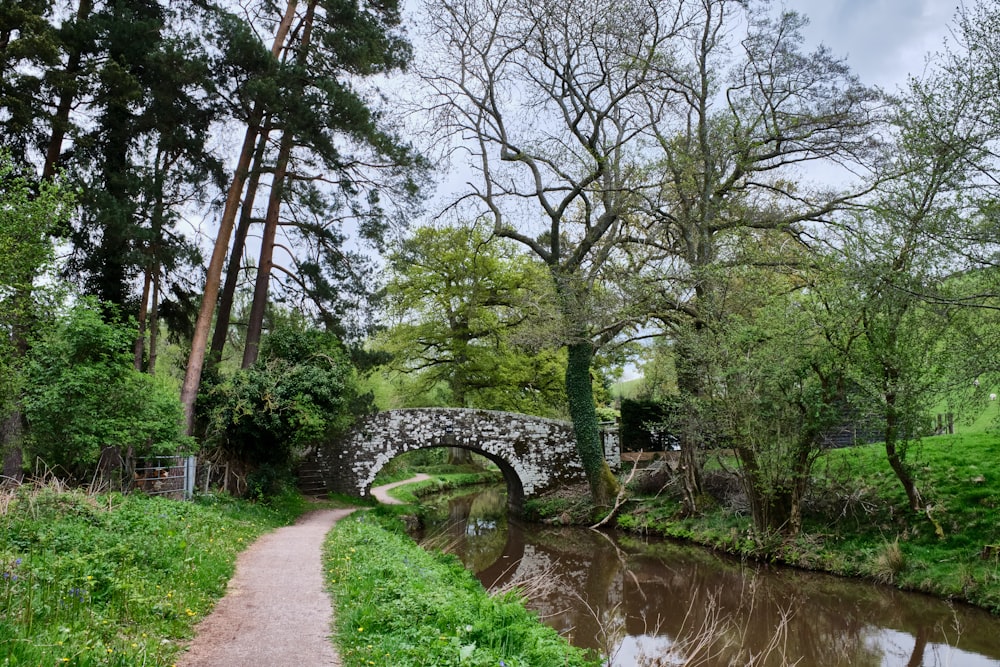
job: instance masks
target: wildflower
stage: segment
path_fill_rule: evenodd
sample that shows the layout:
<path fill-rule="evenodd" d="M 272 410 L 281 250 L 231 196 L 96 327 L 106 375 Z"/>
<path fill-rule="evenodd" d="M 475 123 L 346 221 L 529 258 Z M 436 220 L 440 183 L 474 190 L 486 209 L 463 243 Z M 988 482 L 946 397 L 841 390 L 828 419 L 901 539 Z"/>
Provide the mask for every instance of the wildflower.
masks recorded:
<path fill-rule="evenodd" d="M 359 633 L 364 631 L 364 627 L 362 626 L 360 627 L 359 627 L 357 631 L 359 632 Z"/>

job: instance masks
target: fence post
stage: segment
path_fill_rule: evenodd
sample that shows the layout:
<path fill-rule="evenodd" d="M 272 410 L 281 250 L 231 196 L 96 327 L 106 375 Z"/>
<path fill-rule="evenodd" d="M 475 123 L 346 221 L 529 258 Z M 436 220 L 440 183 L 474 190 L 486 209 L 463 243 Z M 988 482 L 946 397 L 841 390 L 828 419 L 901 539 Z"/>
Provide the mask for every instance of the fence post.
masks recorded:
<path fill-rule="evenodd" d="M 195 485 L 196 467 L 196 456 L 190 456 L 185 459 L 184 488 L 183 498 L 186 500 L 192 499 Z"/>

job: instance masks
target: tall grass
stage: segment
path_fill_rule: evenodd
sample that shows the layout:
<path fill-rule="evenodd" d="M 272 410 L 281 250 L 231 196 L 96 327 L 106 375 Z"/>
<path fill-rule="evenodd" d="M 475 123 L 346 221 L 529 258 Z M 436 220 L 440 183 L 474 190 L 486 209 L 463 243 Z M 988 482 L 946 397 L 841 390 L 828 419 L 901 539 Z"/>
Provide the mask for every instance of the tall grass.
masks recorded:
<path fill-rule="evenodd" d="M 43 485 L 26 485 L 0 492 L 0 642 L 3 665 L 169 665 L 194 625 L 223 593 L 233 570 L 236 555 L 263 531 L 290 522 L 305 506 L 293 497 L 266 507 L 218 497 L 204 497 L 195 502 L 181 502 L 139 495 L 110 494 L 93 496 Z"/>

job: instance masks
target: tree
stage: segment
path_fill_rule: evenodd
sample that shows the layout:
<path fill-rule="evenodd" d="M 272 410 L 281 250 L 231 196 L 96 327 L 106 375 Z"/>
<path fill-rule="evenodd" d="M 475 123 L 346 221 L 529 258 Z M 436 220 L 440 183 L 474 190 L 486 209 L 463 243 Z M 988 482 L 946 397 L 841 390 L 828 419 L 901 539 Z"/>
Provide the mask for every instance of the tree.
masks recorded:
<path fill-rule="evenodd" d="M 956 382 L 954 370 L 968 365 L 957 363 L 950 343 L 969 308 L 989 303 L 975 288 L 979 282 L 964 275 L 980 268 L 985 253 L 982 210 L 995 200 L 996 183 L 984 178 L 994 158 L 989 147 L 995 144 L 1000 128 L 990 122 L 988 106 L 991 102 L 966 81 L 956 79 L 952 73 L 930 68 L 922 80 L 912 79 L 904 96 L 898 100 L 894 122 L 895 140 L 886 159 L 896 177 L 883 183 L 868 207 L 854 216 L 835 246 L 842 249 L 844 278 L 819 290 L 837 299 L 838 307 L 856 313 L 857 321 L 840 335 L 841 347 L 850 358 L 856 381 L 868 401 L 868 408 L 882 423 L 887 459 L 904 489 L 911 510 L 920 511 L 924 504 L 906 451 L 925 431 L 928 412 Z M 959 379 L 962 385 L 971 385 L 975 372 Z M 837 298 L 831 295 L 838 284 L 843 291 Z"/>
<path fill-rule="evenodd" d="M 224 259 L 255 151 L 266 127 L 280 134 L 273 169 L 254 299 L 252 304 L 243 365 L 254 363 L 274 268 L 280 268 L 273 259 L 281 213 L 291 193 L 303 194 L 298 206 L 305 214 L 291 216 L 291 226 L 304 236 L 314 232 L 324 259 L 345 259 L 340 247 L 330 247 L 343 236 L 335 228 L 345 215 L 363 219 L 362 228 L 381 215 L 379 181 L 364 169 L 372 165 L 398 175 L 397 167 L 413 163 L 413 156 L 398 139 L 385 130 L 380 117 L 370 109 L 371 102 L 348 83 L 349 78 L 393 71 L 404 63 L 409 51 L 405 41 L 396 31 L 399 21 L 397 2 L 368 5 L 330 0 L 309 0 L 297 15 L 297 2 L 290 1 L 275 28 L 270 67 L 247 82 L 247 131 L 236 172 L 230 187 L 210 265 L 182 393 L 190 421 L 205 358 L 209 330 L 217 302 Z M 323 264 L 302 261 L 299 276 L 287 269 L 287 276 L 308 291 L 310 281 L 325 288 Z M 321 195 L 316 187 L 295 188 L 293 183 L 307 180 L 314 184 L 325 179 L 334 193 Z M 328 170 L 329 178 L 310 174 L 313 170 Z M 253 206 L 248 197 L 243 206 Z M 367 207 L 371 215 L 360 214 Z M 400 189 L 413 192 L 406 184 Z"/>
<path fill-rule="evenodd" d="M 816 315 L 811 285 L 826 278 L 813 268 L 778 272 L 767 265 L 795 263 L 787 256 L 780 262 L 765 262 L 760 250 L 781 233 L 756 231 L 745 234 L 745 251 L 751 255 L 728 273 L 726 282 L 718 284 L 728 306 L 698 341 L 709 348 L 697 350 L 703 368 L 709 371 L 700 405 L 704 427 L 734 451 L 757 534 L 775 531 L 795 536 L 802 528 L 804 502 L 812 474 L 812 465 L 823 451 L 828 433 L 843 421 L 847 389 L 846 364 L 824 336 L 826 322 Z"/>
<path fill-rule="evenodd" d="M 660 188 L 647 191 L 646 216 L 636 228 L 637 240 L 646 247 L 647 278 L 660 297 L 656 314 L 666 335 L 673 339 L 678 389 L 688 412 L 681 434 L 686 504 L 694 511 L 700 489 L 699 449 L 703 446 L 699 412 L 712 373 L 699 356 L 710 349 L 715 327 L 727 317 L 725 287 L 728 273 L 738 264 L 736 249 L 747 230 L 776 230 L 788 234 L 787 243 L 806 243 L 817 227 L 863 196 L 871 186 L 853 184 L 843 191 L 809 185 L 799 170 L 810 165 L 845 169 L 849 175 L 873 163 L 872 146 L 879 96 L 856 79 L 847 66 L 822 46 L 811 53 L 802 51 L 804 17 L 786 10 L 774 17 L 767 7 L 729 0 L 711 0 L 695 3 L 677 3 L 683 20 L 672 51 L 661 52 L 655 62 L 663 73 L 645 99 L 651 118 L 649 131 L 659 152 L 650 166 L 661 177 Z M 763 261 L 786 261 L 777 254 Z M 664 96 L 676 102 L 663 108 Z"/>
<path fill-rule="evenodd" d="M 407 146 L 390 133 L 366 100 L 344 84 L 347 77 L 379 75 L 401 68 L 409 57 L 409 46 L 393 28 L 399 23 L 398 7 L 387 2 L 376 8 L 350 2 L 310 2 L 296 32 L 297 42 L 279 74 L 282 95 L 270 122 L 281 135 L 274 163 L 243 360 L 244 367 L 255 359 L 274 268 L 282 268 L 273 259 L 280 225 L 297 236 L 314 241 L 325 253 L 324 262 L 311 262 L 298 280 L 305 292 L 311 291 L 305 281 L 325 282 L 317 268 L 327 264 L 345 264 L 351 254 L 342 250 L 343 237 L 338 225 L 344 225 L 344 215 L 356 219 L 360 238 L 377 241 L 385 223 L 384 198 L 397 178 L 403 182 L 402 192 L 413 186 L 406 170 L 417 162 Z M 322 176 L 307 176 L 302 167 L 320 165 L 328 172 Z M 312 298 L 321 310 L 326 304 L 313 289 Z M 283 207 L 292 211 L 285 222 L 280 219 Z M 348 41 L 341 37 L 346 31 L 354 36 Z M 346 328 L 343 321 L 334 323 L 343 332 Z"/>
<path fill-rule="evenodd" d="M 73 232 L 74 252 L 68 270 L 80 279 L 86 292 L 119 306 L 122 313 L 138 314 L 144 326 L 148 304 L 140 301 L 136 286 L 143 283 L 143 296 L 149 297 L 145 285 L 159 280 L 164 271 L 200 261 L 194 246 L 173 228 L 183 209 L 204 201 L 211 184 L 221 179 L 220 162 L 208 152 L 213 124 L 221 118 L 211 61 L 199 35 L 186 32 L 178 13 L 185 10 L 211 25 L 216 16 L 188 3 L 172 8 L 144 0 L 130 0 L 97 7 L 89 18 L 102 57 L 95 63 L 94 84 L 85 108 L 95 121 L 75 132 L 73 152 L 64 159 L 83 184 L 80 215 Z"/>
<path fill-rule="evenodd" d="M 439 382 L 448 388 L 447 406 L 508 410 L 553 417 L 564 412 L 561 377 L 565 372 L 565 362 L 551 344 L 560 338 L 546 274 L 509 240 L 492 238 L 480 226 L 439 227 L 421 227 L 390 256 L 390 277 L 385 290 L 386 306 L 392 323 L 380 339 L 381 347 L 393 356 L 389 368 L 415 376 L 414 394 L 425 398 Z"/>
<path fill-rule="evenodd" d="M 233 178 L 230 183 L 206 274 L 204 290 L 191 342 L 191 347 L 181 391 L 181 401 L 185 411 L 186 434 L 193 433 L 195 414 L 194 407 L 201 379 L 212 320 L 217 304 L 223 267 L 244 188 L 249 172 L 257 140 L 261 132 L 266 100 L 263 96 L 268 87 L 266 78 L 262 82 L 252 77 L 252 84 L 261 83 L 260 88 L 251 84 L 245 132 Z M 271 59 L 276 59 L 284 46 L 297 6 L 296 0 L 288 0 L 286 7 L 275 27 L 273 41 L 270 53 Z"/>
<path fill-rule="evenodd" d="M 131 348 L 134 336 L 134 323 L 107 322 L 102 314 L 108 307 L 85 297 L 49 326 L 31 346 L 23 403 L 30 434 L 27 450 L 53 468 L 59 467 L 79 481 L 94 471 L 103 449 L 110 447 L 132 450 L 139 456 L 174 453 L 189 444 L 180 429 L 182 412 L 173 383 L 133 369 Z"/>
<path fill-rule="evenodd" d="M 51 280 L 54 266 L 53 234 L 68 218 L 72 204 L 72 197 L 61 182 L 37 182 L 21 173 L 9 155 L 0 153 L 0 254 L 4 259 L 0 266 L 0 450 L 4 458 L 4 475 L 14 476 L 19 474 L 21 465 L 21 442 L 24 426 L 19 397 L 24 386 L 23 365 L 30 339 L 45 316 L 44 300 L 39 293 L 39 281 L 48 276 Z"/>
<path fill-rule="evenodd" d="M 40 125 L 40 118 L 44 117 L 43 93 L 44 83 L 40 74 L 58 61 L 60 41 L 53 23 L 53 3 L 41 0 L 19 0 L 4 3 L 0 10 L 0 110 L 0 146 L 4 151 L 16 156 L 19 162 L 30 162 L 32 150 L 41 140 L 43 129 Z"/>
<path fill-rule="evenodd" d="M 549 0 L 541 2 L 482 0 L 456 0 L 427 4 L 429 30 L 437 44 L 433 63 L 422 77 L 433 92 L 444 132 L 463 138 L 477 181 L 469 186 L 479 208 L 473 216 L 488 215 L 497 236 L 516 240 L 536 255 L 548 270 L 565 324 L 564 340 L 568 353 L 565 387 L 579 452 L 595 503 L 608 504 L 618 485 L 603 458 L 590 375 L 595 351 L 621 332 L 631 321 L 617 309 L 597 302 L 594 286 L 603 279 L 622 238 L 625 217 L 634 210 L 642 174 L 637 168 L 641 134 L 651 128 L 639 95 L 659 77 L 653 63 L 656 54 L 668 52 L 679 22 L 674 9 L 657 2 Z M 661 110 L 669 101 L 663 100 L 654 107 Z"/>

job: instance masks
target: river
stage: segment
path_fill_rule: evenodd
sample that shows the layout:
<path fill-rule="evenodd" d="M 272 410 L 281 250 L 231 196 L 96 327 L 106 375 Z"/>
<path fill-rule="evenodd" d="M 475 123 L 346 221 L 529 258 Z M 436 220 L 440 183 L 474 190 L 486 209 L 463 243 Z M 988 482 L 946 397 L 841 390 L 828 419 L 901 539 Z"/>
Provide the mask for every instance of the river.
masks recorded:
<path fill-rule="evenodd" d="M 576 645 L 609 655 L 609 667 L 667 667 L 672 665 L 846 667 L 1000 667 L 1000 619 L 976 609 L 890 588 L 821 574 L 741 562 L 695 546 L 583 528 L 543 526 L 507 519 L 504 488 L 493 487 L 429 501 L 420 542 L 456 554 L 489 589 L 520 586 L 527 592 L 528 606 Z"/>

